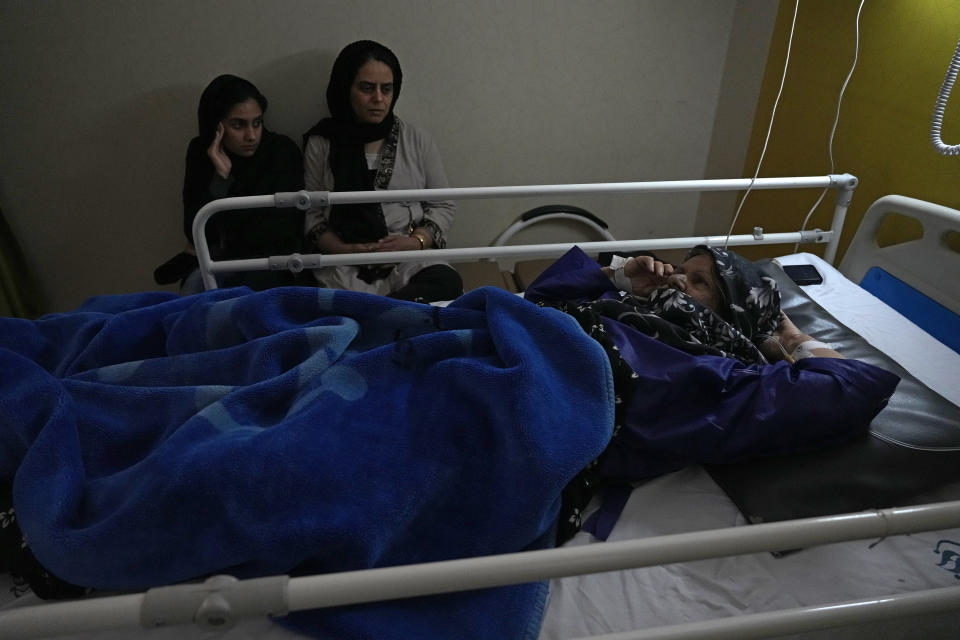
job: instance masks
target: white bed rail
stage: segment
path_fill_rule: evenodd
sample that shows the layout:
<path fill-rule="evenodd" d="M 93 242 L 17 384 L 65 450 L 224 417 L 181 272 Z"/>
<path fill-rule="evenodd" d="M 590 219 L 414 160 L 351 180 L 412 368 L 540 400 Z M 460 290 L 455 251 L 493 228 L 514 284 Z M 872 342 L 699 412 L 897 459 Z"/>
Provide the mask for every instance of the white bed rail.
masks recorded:
<path fill-rule="evenodd" d="M 735 179 L 515 186 L 344 192 L 306 191 L 278 193 L 271 195 L 226 198 L 210 202 L 199 210 L 193 224 L 193 237 L 205 289 L 217 288 L 215 273 L 269 270 L 289 270 L 296 273 L 306 269 L 348 264 L 374 264 L 426 259 L 458 262 L 486 258 L 537 258 L 558 256 L 576 244 L 588 252 L 650 250 L 672 248 L 688 248 L 697 244 L 728 244 L 734 246 L 753 244 L 827 243 L 824 260 L 833 263 L 847 209 L 858 181 L 852 174 L 833 174 L 825 176 Z M 827 231 L 817 230 L 765 235 L 759 227 L 752 235 L 691 237 L 610 242 L 566 243 L 461 249 L 438 249 L 414 252 L 359 253 L 342 255 L 296 254 L 244 260 L 212 261 L 206 239 L 206 223 L 213 214 L 223 211 L 275 207 L 295 207 L 304 210 L 338 204 L 433 200 L 448 200 L 622 193 L 735 191 L 748 189 L 834 188 L 838 191 L 831 228 Z"/>
<path fill-rule="evenodd" d="M 945 235 L 960 228 L 960 214 L 956 209 L 900 195 L 887 195 L 877 200 L 868 208 L 844 257 L 839 270 L 854 283 L 860 283 L 870 267 L 879 267 L 960 315 L 960 296 L 955 291 L 955 279 L 960 270 L 960 255 L 946 245 Z M 909 217 L 919 222 L 922 227 L 921 238 L 880 248 L 877 236 L 886 217 L 895 213 Z"/>
<path fill-rule="evenodd" d="M 34 638 L 111 628 L 150 627 L 195 623 L 206 629 L 228 629 L 242 617 L 286 614 L 293 611 L 468 590 L 569 576 L 752 553 L 804 548 L 829 543 L 960 527 L 960 501 L 954 501 L 640 539 L 376 569 L 292 578 L 285 576 L 239 581 L 229 576 L 217 576 L 204 583 L 157 588 L 143 593 L 11 609 L 0 614 L 0 638 Z M 680 627 L 673 631 L 658 629 L 598 638 L 727 638 L 760 637 L 854 623 L 871 619 L 951 611 L 960 606 L 960 587 L 761 614 Z"/>
<path fill-rule="evenodd" d="M 909 593 L 769 612 L 753 614 L 618 633 L 593 636 L 575 640 L 743 640 L 809 632 L 862 623 L 885 621 L 906 617 L 932 615 L 960 609 L 960 587 L 947 587 Z"/>

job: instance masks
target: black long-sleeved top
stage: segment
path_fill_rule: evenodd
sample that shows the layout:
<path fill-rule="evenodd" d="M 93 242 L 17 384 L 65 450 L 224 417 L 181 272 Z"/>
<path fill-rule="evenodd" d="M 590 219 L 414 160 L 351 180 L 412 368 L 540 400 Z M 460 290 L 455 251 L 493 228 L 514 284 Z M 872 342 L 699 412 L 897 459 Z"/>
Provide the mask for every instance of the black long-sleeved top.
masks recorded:
<path fill-rule="evenodd" d="M 297 145 L 287 136 L 264 130 L 257 152 L 249 159 L 230 154 L 232 165 L 230 176 L 225 180 L 217 174 L 206 152 L 206 147 L 199 137 L 192 139 L 187 149 L 183 196 L 184 213 L 183 228 L 188 241 L 193 242 L 192 226 L 194 218 L 201 207 L 213 200 L 225 197 L 260 195 L 302 190 L 304 185 L 302 153 Z M 234 259 L 260 257 L 301 251 L 304 228 L 304 213 L 296 208 L 264 208 L 217 213 L 207 223 L 207 241 L 214 259 Z"/>

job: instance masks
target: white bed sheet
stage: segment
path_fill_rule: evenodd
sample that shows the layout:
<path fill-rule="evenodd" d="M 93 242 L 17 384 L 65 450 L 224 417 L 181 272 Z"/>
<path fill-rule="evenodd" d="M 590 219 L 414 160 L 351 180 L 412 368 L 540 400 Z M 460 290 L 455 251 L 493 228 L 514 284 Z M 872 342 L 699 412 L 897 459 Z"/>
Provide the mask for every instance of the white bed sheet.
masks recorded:
<path fill-rule="evenodd" d="M 957 585 L 957 575 L 937 564 L 942 557 L 934 551 L 942 539 L 960 545 L 960 529 L 873 540 L 851 541 L 812 548 L 777 558 L 768 552 L 552 580 L 549 599 L 540 640 L 559 640 L 813 605 Z M 747 524 L 734 505 L 702 468 L 693 466 L 655 479 L 635 489 L 609 539 L 615 541 Z M 830 640 L 923 638 L 927 640 L 956 639 L 960 622 L 960 613 L 902 619 L 795 636 Z M 569 544 L 601 544 L 582 531 Z"/>

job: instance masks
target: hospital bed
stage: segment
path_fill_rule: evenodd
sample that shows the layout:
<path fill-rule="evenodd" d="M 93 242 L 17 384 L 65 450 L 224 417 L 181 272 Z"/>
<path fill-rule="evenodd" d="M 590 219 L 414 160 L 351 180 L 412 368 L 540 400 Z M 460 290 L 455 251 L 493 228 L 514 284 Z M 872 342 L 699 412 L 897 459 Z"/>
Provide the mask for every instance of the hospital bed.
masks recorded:
<path fill-rule="evenodd" d="M 0 637 L 48 637 L 64 630 L 85 631 L 79 638 L 127 638 L 134 627 L 196 623 L 201 629 L 172 626 L 143 632 L 143 637 L 295 637 L 293 633 L 268 621 L 263 614 L 539 580 L 551 580 L 539 638 L 741 638 L 803 633 L 802 638 L 955 638 L 960 624 L 960 437 L 960 355 L 934 338 L 860 286 L 860 277 L 873 265 L 940 302 L 950 313 L 947 326 L 957 327 L 960 291 L 954 278 L 960 260 L 945 236 L 960 231 L 960 212 L 909 198 L 888 195 L 871 205 L 839 269 L 831 266 L 856 178 L 845 176 L 760 179 L 751 188 L 835 188 L 838 193 L 831 230 L 730 236 L 729 245 L 826 242 L 824 259 L 807 253 L 787 254 L 764 266 L 782 285 L 785 312 L 810 334 L 849 355 L 889 367 L 904 378 L 868 437 L 856 443 L 807 457 L 767 460 L 722 468 L 691 467 L 636 485 L 605 543 L 582 531 L 562 548 L 422 565 L 248 583 L 221 578 L 183 588 L 43 605 L 32 595 L 9 596 L 0 616 Z M 430 195 L 432 199 L 661 190 L 744 190 L 751 180 L 503 188 L 476 191 L 452 189 Z M 204 249 L 202 225 L 212 212 L 201 212 L 195 230 L 205 284 L 214 289 L 216 272 L 268 268 L 305 269 L 322 264 L 347 264 L 351 257 L 288 256 L 214 264 Z M 207 207 L 310 206 L 309 200 L 419 197 L 413 193 L 300 194 L 222 200 Z M 452 261 L 513 257 L 556 257 L 570 246 L 558 245 L 435 250 L 436 256 Z M 916 217 L 926 227 L 922 239 L 894 247 L 879 248 L 873 237 L 889 212 Z M 723 237 L 580 243 L 585 252 L 656 250 L 725 242 Z M 780 264 L 813 264 L 824 283 L 800 288 L 783 275 Z M 390 262 L 407 257 L 401 253 L 363 256 L 361 262 Z M 232 626 L 247 605 L 254 616 Z M 878 475 L 896 476 L 896 483 L 880 483 Z"/>

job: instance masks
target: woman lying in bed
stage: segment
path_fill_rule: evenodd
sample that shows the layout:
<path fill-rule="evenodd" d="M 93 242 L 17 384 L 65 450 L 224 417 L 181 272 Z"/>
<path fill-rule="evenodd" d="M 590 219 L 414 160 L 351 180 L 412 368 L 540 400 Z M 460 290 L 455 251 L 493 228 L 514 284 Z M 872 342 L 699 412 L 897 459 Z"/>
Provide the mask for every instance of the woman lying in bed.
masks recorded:
<path fill-rule="evenodd" d="M 580 512 L 599 487 L 624 484 L 672 471 L 691 463 L 731 463 L 753 457 L 791 453 L 831 445 L 865 432 L 874 416 L 884 407 L 900 378 L 862 361 L 850 360 L 798 329 L 781 310 L 777 282 L 743 257 L 723 249 L 698 245 L 678 268 L 650 256 L 614 260 L 611 268 L 603 268 L 575 248 L 547 269 L 525 294 L 526 299 L 567 312 L 608 351 L 616 387 L 616 421 L 613 438 L 603 454 L 567 487 L 561 541 L 580 527 Z M 616 512 L 600 518 L 612 527 Z M 592 531 L 604 538 L 605 529 Z"/>

